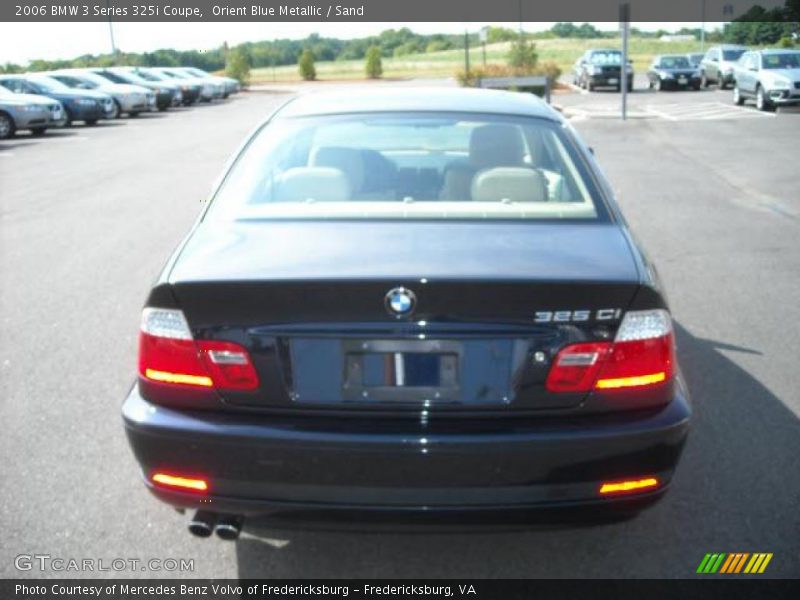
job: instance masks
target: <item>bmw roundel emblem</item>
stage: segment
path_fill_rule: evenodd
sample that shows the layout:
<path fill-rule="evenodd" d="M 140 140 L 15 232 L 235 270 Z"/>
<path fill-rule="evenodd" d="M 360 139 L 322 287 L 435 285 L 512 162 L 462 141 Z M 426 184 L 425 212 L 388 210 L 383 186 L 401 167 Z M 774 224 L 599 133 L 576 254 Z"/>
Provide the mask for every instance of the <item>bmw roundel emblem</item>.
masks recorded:
<path fill-rule="evenodd" d="M 385 305 L 389 313 L 394 316 L 399 318 L 410 315 L 413 311 L 416 305 L 416 295 L 410 290 L 402 287 L 398 287 L 389 291 L 385 297 Z"/>

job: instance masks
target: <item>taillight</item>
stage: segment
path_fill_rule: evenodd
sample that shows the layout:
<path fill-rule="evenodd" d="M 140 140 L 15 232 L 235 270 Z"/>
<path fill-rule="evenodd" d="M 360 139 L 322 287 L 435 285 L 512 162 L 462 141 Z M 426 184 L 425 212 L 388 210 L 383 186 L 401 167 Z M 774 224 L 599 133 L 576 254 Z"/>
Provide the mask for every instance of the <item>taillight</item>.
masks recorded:
<path fill-rule="evenodd" d="M 606 390 L 637 388 L 664 383 L 672 379 L 675 367 L 674 342 L 669 312 L 658 309 L 646 311 L 634 311 L 626 313 L 613 342 L 593 342 L 574 344 L 563 348 L 558 354 L 548 375 L 546 389 L 552 392 L 587 392 L 593 389 Z"/>
<path fill-rule="evenodd" d="M 256 389 L 259 384 L 258 376 L 246 349 L 235 343 L 224 341 L 194 340 L 184 316 L 180 310 L 155 308 L 145 308 L 142 317 L 139 352 L 139 374 L 148 381 L 185 387 L 215 388 L 220 390 L 243 391 Z"/>

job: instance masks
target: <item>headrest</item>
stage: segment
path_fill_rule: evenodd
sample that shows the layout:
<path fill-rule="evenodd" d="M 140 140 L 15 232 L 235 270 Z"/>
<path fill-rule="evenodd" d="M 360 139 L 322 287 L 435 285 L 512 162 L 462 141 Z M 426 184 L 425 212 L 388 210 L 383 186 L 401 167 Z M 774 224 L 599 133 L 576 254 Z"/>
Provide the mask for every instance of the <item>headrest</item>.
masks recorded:
<path fill-rule="evenodd" d="M 545 178 L 541 172 L 529 168 L 500 167 L 485 170 L 477 174 L 473 180 L 471 190 L 472 201 L 489 202 L 509 201 L 514 202 L 543 202 L 548 200 L 548 190 Z"/>
<path fill-rule="evenodd" d="M 484 168 L 521 165 L 524 157 L 524 147 L 519 129 L 515 126 L 504 124 L 483 125 L 473 130 L 470 138 L 469 161 L 473 166 L 479 169 Z"/>
<path fill-rule="evenodd" d="M 325 201 L 348 201 L 351 196 L 351 187 L 346 176 L 341 170 L 325 167 L 299 167 L 289 169 L 282 173 L 277 182 L 275 200 L 284 202 Z"/>
<path fill-rule="evenodd" d="M 313 150 L 309 162 L 310 166 L 335 168 L 343 172 L 347 177 L 350 183 L 351 189 L 355 192 L 362 190 L 365 179 L 365 173 L 364 160 L 360 150 L 351 148 L 341 147 L 319 147 Z"/>

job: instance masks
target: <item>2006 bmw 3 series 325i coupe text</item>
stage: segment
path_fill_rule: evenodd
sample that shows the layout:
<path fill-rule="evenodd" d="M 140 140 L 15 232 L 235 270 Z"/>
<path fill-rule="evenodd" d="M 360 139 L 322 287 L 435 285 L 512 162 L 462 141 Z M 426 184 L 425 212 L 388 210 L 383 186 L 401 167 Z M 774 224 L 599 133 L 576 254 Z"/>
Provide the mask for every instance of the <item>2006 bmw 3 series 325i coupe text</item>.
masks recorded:
<path fill-rule="evenodd" d="M 530 94 L 454 89 L 377 89 L 303 95 L 284 104 L 252 135 L 232 161 L 201 218 L 167 264 L 150 293 L 142 316 L 138 380 L 123 406 L 125 429 L 147 485 L 158 498 L 177 507 L 202 509 L 191 524 L 193 533 L 235 538 L 245 517 L 295 509 L 333 514 L 504 514 L 570 507 L 597 513 L 613 506 L 636 510 L 658 498 L 669 484 L 687 434 L 690 406 L 676 360 L 671 318 L 654 269 L 633 240 L 592 155 L 561 116 Z"/>

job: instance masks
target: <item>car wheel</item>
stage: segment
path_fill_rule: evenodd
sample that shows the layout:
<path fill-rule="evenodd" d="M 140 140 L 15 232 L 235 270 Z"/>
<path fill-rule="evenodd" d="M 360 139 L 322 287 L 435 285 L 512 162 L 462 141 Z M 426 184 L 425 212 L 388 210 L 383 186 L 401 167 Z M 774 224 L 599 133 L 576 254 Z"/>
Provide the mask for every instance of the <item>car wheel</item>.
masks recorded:
<path fill-rule="evenodd" d="M 15 132 L 15 124 L 12 118 L 8 115 L 4 113 L 0 113 L 0 139 L 8 139 L 14 136 Z"/>
<path fill-rule="evenodd" d="M 96 119 L 92 119 L 88 120 L 85 120 L 85 125 L 90 126 L 94 126 L 97 124 L 98 120 Z"/>
<path fill-rule="evenodd" d="M 108 114 L 106 118 L 111 120 L 119 118 L 121 111 L 120 106 L 115 99 L 112 104 L 112 111 Z"/>
<path fill-rule="evenodd" d="M 740 89 L 739 91 L 738 85 L 734 85 L 733 92 L 733 101 L 735 105 L 740 106 L 744 105 L 744 98 L 741 94 Z"/>
<path fill-rule="evenodd" d="M 44 135 L 47 129 L 46 127 L 36 127 L 38 128 L 33 128 L 32 127 L 31 132 L 33 136 L 40 136 Z"/>
<path fill-rule="evenodd" d="M 761 111 L 771 111 L 772 107 L 767 98 L 762 87 L 758 85 L 756 92 L 756 108 Z"/>
<path fill-rule="evenodd" d="M 129 118 L 134 118 L 139 117 L 140 112 L 136 111 L 134 111 L 128 113 Z"/>
<path fill-rule="evenodd" d="M 718 80 L 718 89 L 721 90 L 725 90 L 727 87 L 723 75 L 720 73 L 717 74 Z"/>

